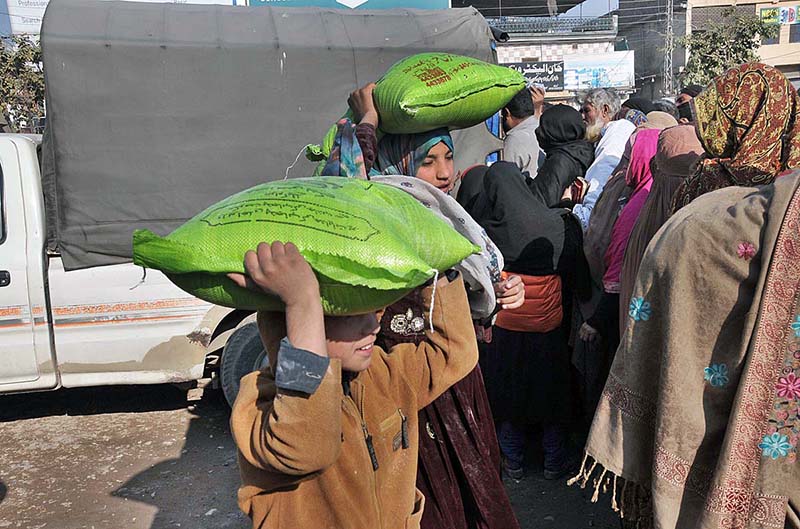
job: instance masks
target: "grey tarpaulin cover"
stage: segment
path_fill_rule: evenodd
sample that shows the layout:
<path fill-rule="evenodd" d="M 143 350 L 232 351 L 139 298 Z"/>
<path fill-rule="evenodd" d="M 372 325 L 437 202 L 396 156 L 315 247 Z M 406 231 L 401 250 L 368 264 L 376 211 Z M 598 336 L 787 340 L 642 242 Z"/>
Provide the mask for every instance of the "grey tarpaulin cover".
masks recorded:
<path fill-rule="evenodd" d="M 45 134 L 43 174 L 48 216 L 48 248 L 60 251 L 67 270 L 130 260 L 132 230 L 144 227 L 165 235 L 207 206 L 254 184 L 282 178 L 304 145 L 320 142 L 327 129 L 346 109 L 346 97 L 354 88 L 376 79 L 396 61 L 415 52 L 443 50 L 495 62 L 490 29 L 475 9 L 363 11 L 334 10 L 314 8 L 240 7 L 75 0 L 51 0 L 42 27 L 49 130 Z M 481 159 L 473 144 L 471 154 L 464 148 L 457 165 L 463 166 Z M 302 158 L 290 175 L 309 176 L 314 167 Z"/>

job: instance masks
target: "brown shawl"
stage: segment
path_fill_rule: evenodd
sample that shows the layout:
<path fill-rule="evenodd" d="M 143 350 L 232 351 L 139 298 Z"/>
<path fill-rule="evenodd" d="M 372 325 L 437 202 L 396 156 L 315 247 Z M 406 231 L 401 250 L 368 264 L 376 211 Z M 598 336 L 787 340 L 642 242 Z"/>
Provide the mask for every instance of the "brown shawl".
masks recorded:
<path fill-rule="evenodd" d="M 707 154 L 694 175 L 683 184 L 675 196 L 674 212 L 704 193 L 732 185 L 759 185 L 771 183 L 777 175 L 786 170 L 800 167 L 800 121 L 796 118 L 800 107 L 800 97 L 786 77 L 776 68 L 758 63 L 748 63 L 732 69 L 716 78 L 701 94 L 692 100 L 697 133 Z"/>
<path fill-rule="evenodd" d="M 634 284 L 642 257 L 650 241 L 671 214 L 671 206 L 675 192 L 683 181 L 692 174 L 699 158 L 704 152 L 692 125 L 682 125 L 664 130 L 659 137 L 657 152 L 651 164 L 653 183 L 651 191 L 632 231 L 625 253 L 620 281 L 620 312 L 620 331 L 622 336 L 627 322 L 626 315 Z"/>
<path fill-rule="evenodd" d="M 581 473 L 570 482 L 594 483 L 596 497 L 606 484 L 612 495 L 612 508 L 624 511 L 625 519 L 661 529 L 748 529 L 800 527 L 800 467 L 797 463 L 800 383 L 800 172 L 758 189 L 733 187 L 702 197 L 670 218 L 646 250 L 629 309 L 629 325 L 618 351 L 593 424 Z"/>

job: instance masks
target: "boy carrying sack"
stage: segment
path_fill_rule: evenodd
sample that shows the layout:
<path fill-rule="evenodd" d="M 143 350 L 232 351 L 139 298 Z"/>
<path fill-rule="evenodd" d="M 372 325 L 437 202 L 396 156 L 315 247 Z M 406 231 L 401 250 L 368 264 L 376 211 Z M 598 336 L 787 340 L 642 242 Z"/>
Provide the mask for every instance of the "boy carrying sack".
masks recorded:
<path fill-rule="evenodd" d="M 271 245 L 264 243 L 244 257 L 248 276 L 230 275 L 238 285 L 261 289 L 280 297 L 286 305 L 285 314 L 259 312 L 258 324 L 272 367 L 244 376 L 231 418 L 231 429 L 239 451 L 239 463 L 243 484 L 239 491 L 239 506 L 252 518 L 254 528 L 307 529 L 389 529 L 418 528 L 425 500 L 415 487 L 418 439 L 418 412 L 473 369 L 479 356 L 464 284 L 458 274 L 442 274 L 436 285 L 431 331 L 421 345 L 401 344 L 386 352 L 374 346 L 379 327 L 376 314 L 338 317 L 324 317 L 316 275 L 293 244 L 276 242 Z M 428 314 L 435 287 L 429 286 L 421 290 Z"/>

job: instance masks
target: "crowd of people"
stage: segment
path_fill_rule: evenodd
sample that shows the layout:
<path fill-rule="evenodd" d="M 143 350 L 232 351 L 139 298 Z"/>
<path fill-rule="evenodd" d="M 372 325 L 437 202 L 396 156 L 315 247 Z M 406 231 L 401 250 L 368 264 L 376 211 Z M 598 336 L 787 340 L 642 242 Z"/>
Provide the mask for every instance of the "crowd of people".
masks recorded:
<path fill-rule="evenodd" d="M 633 97 L 623 103 L 612 89 L 593 89 L 581 97 L 579 110 L 567 105 L 545 105 L 543 91 L 523 89 L 501 112 L 507 134 L 505 160 L 455 173 L 456 146 L 447 129 L 407 135 L 378 135 L 380 118 L 372 100 L 372 84 L 355 91 L 348 101 L 354 117 L 341 120 L 324 175 L 369 179 L 406 190 L 480 248 L 476 254 L 378 314 L 334 318 L 323 316 L 315 275 L 292 243 L 262 244 L 244 257 L 248 277 L 233 276 L 239 285 L 271 291 L 285 300 L 286 313 L 259 313 L 259 326 L 271 366 L 243 378 L 231 419 L 243 481 L 238 500 L 256 527 L 511 529 L 519 526 L 503 485 L 502 474 L 517 480 L 541 467 L 544 477 L 591 487 L 595 501 L 605 492 L 626 526 L 649 528 L 800 528 L 800 467 L 796 458 L 800 418 L 800 173 L 800 97 L 777 69 L 753 62 L 730 70 L 705 87 L 687 86 L 674 102 Z"/>

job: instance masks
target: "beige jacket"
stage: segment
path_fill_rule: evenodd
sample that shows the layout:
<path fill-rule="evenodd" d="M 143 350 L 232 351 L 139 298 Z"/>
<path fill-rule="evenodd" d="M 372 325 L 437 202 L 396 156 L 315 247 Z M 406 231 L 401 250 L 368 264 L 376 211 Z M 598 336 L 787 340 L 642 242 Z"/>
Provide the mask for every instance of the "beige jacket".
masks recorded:
<path fill-rule="evenodd" d="M 281 315 L 259 314 L 259 326 L 273 367 L 244 376 L 232 414 L 231 427 L 239 452 L 239 464 L 243 483 L 239 491 L 239 506 L 253 519 L 253 528 L 296 529 L 389 529 L 418 528 L 425 500 L 415 488 L 418 453 L 418 411 L 471 371 L 477 363 L 478 351 L 463 281 L 459 279 L 437 289 L 433 317 L 434 332 L 428 331 L 427 340 L 420 345 L 402 344 L 391 349 L 390 355 L 376 347 L 370 368 L 350 382 L 351 396 L 344 396 L 340 362 L 333 360 L 318 389 L 310 396 L 276 389 L 272 373 L 277 359 L 278 342 L 286 334 Z M 374 470 L 366 440 L 370 436 L 378 469 Z M 432 287 L 422 291 L 426 306 L 430 307 Z M 408 436 L 404 443 L 403 422 Z"/>

